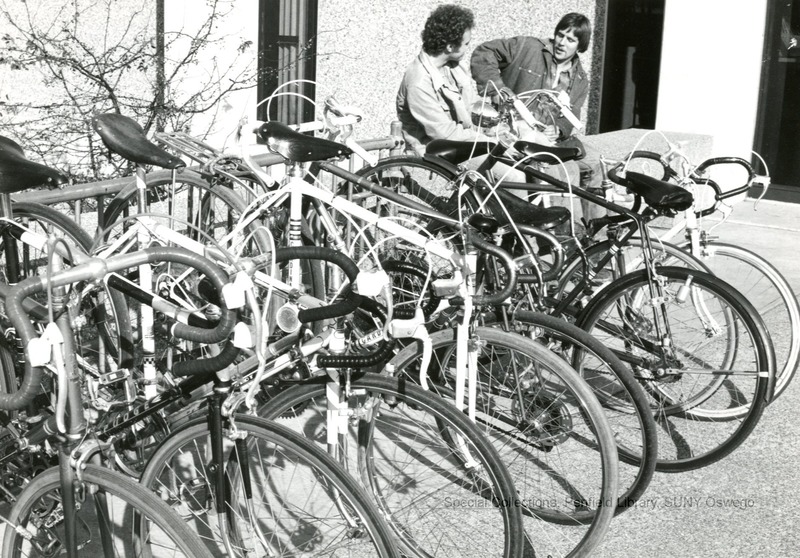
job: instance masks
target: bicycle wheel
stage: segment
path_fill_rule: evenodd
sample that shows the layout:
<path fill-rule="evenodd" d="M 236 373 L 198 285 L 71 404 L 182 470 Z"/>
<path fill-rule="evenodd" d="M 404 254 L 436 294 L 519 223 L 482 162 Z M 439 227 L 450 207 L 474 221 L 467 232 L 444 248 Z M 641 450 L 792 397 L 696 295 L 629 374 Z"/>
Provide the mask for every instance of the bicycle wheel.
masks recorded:
<path fill-rule="evenodd" d="M 393 546 L 391 533 L 361 488 L 323 451 L 287 428 L 257 417 L 238 415 L 228 425 L 226 438 L 222 442 L 226 463 L 210 463 L 211 441 L 207 421 L 202 418 L 188 423 L 168 437 L 154 454 L 140 481 L 143 487 L 156 493 L 176 511 L 180 517 L 195 529 L 215 556 L 370 556 L 393 557 L 398 555 Z M 227 498 L 220 498 L 214 476 L 217 472 L 224 476 Z"/>
<path fill-rule="evenodd" d="M 775 350 L 777 371 L 773 400 L 783 393 L 793 378 L 797 368 L 800 355 L 800 306 L 790 285 L 777 269 L 761 257 L 749 250 L 730 244 L 713 242 L 704 247 L 700 259 L 714 274 L 730 284 L 748 299 L 765 322 Z M 681 249 L 688 250 L 689 245 L 682 245 Z"/>
<path fill-rule="evenodd" d="M 620 459 L 618 513 L 630 508 L 642 495 L 652 479 L 658 456 L 657 442 L 658 434 L 650 409 L 649 399 L 631 372 L 617 357 L 613 352 L 585 331 L 566 321 L 543 313 L 518 310 L 509 319 L 510 330 L 521 334 L 544 346 L 570 364 L 587 382 L 600 402 L 614 434 Z M 496 315 L 489 315 L 480 320 L 482 324 L 497 328 L 505 327 Z"/>
<path fill-rule="evenodd" d="M 375 165 L 362 168 L 357 174 L 379 185 L 398 193 L 409 194 L 427 204 L 432 205 L 449 197 L 457 185 L 458 176 L 449 172 L 439 165 L 433 164 L 421 157 L 409 156 L 392 156 L 380 159 Z"/>
<path fill-rule="evenodd" d="M 658 471 L 682 471 L 703 467 L 728 455 L 745 440 L 757 423 L 769 399 L 774 373 L 774 356 L 766 329 L 752 305 L 730 286 L 711 274 L 684 268 L 664 267 L 657 270 L 663 295 L 656 299 L 644 270 L 624 276 L 598 293 L 577 320 L 577 324 L 614 351 L 622 361 L 628 364 L 651 398 L 651 407 L 660 430 Z"/>
<path fill-rule="evenodd" d="M 147 178 L 147 203 L 150 213 L 166 216 L 174 216 L 177 220 L 170 224 L 178 231 L 190 237 L 205 241 L 201 232 L 218 241 L 231 231 L 246 208 L 245 202 L 230 189 L 222 186 L 213 186 L 200 175 L 191 171 L 184 171 L 176 175 L 174 184 L 170 173 L 154 173 Z M 109 204 L 104 213 L 104 224 L 107 229 L 126 216 L 138 214 L 138 193 L 134 183 L 122 190 Z"/>
<path fill-rule="evenodd" d="M 394 156 L 379 160 L 376 165 L 362 168 L 357 174 L 365 179 L 396 193 L 411 201 L 459 217 L 456 208 L 447 206 L 447 200 L 459 183 L 458 176 L 450 174 L 447 170 L 420 157 L 406 156 Z M 395 221 L 406 227 L 437 238 L 440 242 L 460 243 L 460 239 L 449 229 L 434 221 L 419 211 L 407 208 L 397 203 L 388 201 L 369 193 L 356 190 L 352 198 L 373 212 Z M 407 261 L 426 269 L 430 266 L 436 276 L 445 276 L 452 272 L 451 263 L 426 254 L 420 249 L 375 229 L 369 228 L 370 238 L 366 239 L 366 247 L 353 249 L 356 253 L 368 251 L 372 245 L 380 248 L 381 260 Z M 340 186 L 340 194 L 345 195 L 344 189 Z M 363 242 L 362 235 L 355 238 Z"/>
<path fill-rule="evenodd" d="M 351 378 L 347 405 L 352 410 L 349 432 L 328 448 L 341 462 L 357 474 L 390 525 L 405 556 L 521 556 L 523 541 L 520 510 L 508 472 L 489 443 L 466 418 L 453 407 L 434 395 L 397 379 L 372 374 Z M 260 416 L 277 419 L 322 445 L 327 443 L 327 386 L 319 380 L 288 388 L 259 409 Z"/>
<path fill-rule="evenodd" d="M 76 515 L 78 547 L 81 554 L 86 556 L 165 557 L 212 557 L 195 533 L 154 494 L 120 474 L 89 463 L 81 472 L 81 480 L 76 487 L 77 505 L 73 511 Z M 9 514 L 3 540 L 3 557 L 51 557 L 66 553 L 64 529 L 64 510 L 61 499 L 61 486 L 58 467 L 54 467 L 37 476 L 25 487 Z M 24 537 L 14 526 L 19 526 L 28 532 Z"/>
<path fill-rule="evenodd" d="M 702 253 L 696 257 L 690 254 L 690 245 L 686 243 L 679 246 L 664 242 L 654 243 L 658 264 L 691 268 L 712 273 L 736 288 L 755 308 L 765 323 L 774 347 L 777 371 L 774 399 L 785 390 L 796 372 L 800 355 L 800 306 L 790 285 L 775 267 L 753 252 L 733 245 L 713 242 L 702 248 Z M 643 264 L 641 256 L 641 239 L 633 238 L 626 247 L 626 272 L 641 269 Z M 607 242 L 588 249 L 587 254 L 593 262 L 607 248 Z M 562 282 L 569 275 L 565 270 Z M 570 266 L 570 270 L 575 269 L 574 261 Z M 739 409 L 739 413 L 745 413 L 746 409 Z"/>
<path fill-rule="evenodd" d="M 613 434 L 600 404 L 587 383 L 566 363 L 540 345 L 518 334 L 487 327 L 476 327 L 469 340 L 478 349 L 477 362 L 478 391 L 477 396 L 476 423 L 491 441 L 511 473 L 522 507 L 524 526 L 535 556 L 589 556 L 600 543 L 614 515 L 618 498 L 618 459 Z M 432 335 L 433 355 L 429 372 L 431 390 L 448 399 L 453 399 L 456 368 L 453 331 L 440 331 Z M 421 353 L 417 346 L 407 346 L 390 363 L 398 373 L 418 382 Z"/>

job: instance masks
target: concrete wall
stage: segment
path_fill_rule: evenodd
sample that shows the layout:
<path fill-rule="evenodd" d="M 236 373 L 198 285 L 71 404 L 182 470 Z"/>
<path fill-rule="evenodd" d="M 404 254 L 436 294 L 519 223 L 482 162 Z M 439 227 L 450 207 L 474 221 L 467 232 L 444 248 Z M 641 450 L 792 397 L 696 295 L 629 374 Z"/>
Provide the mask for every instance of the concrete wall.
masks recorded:
<path fill-rule="evenodd" d="M 395 96 L 406 67 L 421 50 L 421 31 L 431 10 L 443 2 L 400 0 L 320 0 L 317 79 L 319 97 L 334 93 L 343 102 L 360 106 L 366 113 L 365 123 L 357 133 L 362 137 L 371 137 L 388 133 L 390 122 L 395 119 Z M 523 0 L 494 0 L 490 2 L 453 2 L 472 9 L 477 20 L 472 37 L 472 46 L 491 39 L 526 34 L 549 38 L 561 16 L 572 11 L 582 12 L 594 22 L 597 14 L 596 3 L 605 6 L 605 2 L 592 0 L 541 0 L 534 3 Z M 592 72 L 592 57 L 595 49 L 590 47 L 589 51 L 582 55 L 587 71 Z"/>

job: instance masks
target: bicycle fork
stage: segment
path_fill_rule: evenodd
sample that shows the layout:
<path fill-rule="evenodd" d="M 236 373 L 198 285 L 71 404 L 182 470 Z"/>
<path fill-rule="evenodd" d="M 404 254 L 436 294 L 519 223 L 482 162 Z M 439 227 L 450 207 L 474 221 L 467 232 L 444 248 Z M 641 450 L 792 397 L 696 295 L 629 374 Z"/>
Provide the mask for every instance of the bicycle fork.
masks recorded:
<path fill-rule="evenodd" d="M 231 484 L 227 482 L 226 475 L 228 468 L 234 463 L 238 466 L 242 491 L 245 501 L 245 515 L 244 520 L 252 529 L 252 544 L 260 546 L 267 555 L 277 555 L 277 548 L 272 547 L 261 529 L 254 509 L 252 483 L 250 472 L 250 457 L 246 432 L 239 431 L 232 416 L 227 418 L 229 432 L 225 433 L 223 411 L 223 403 L 229 394 L 231 385 L 230 381 L 221 379 L 219 375 L 215 378 L 213 395 L 209 399 L 207 419 L 210 433 L 211 447 L 210 461 L 207 467 L 212 475 L 215 511 L 221 538 L 228 556 L 239 556 L 232 544 L 232 537 L 227 518 L 234 513 L 232 499 Z M 230 459 L 226 459 L 225 438 L 234 440 L 234 448 L 230 450 Z"/>

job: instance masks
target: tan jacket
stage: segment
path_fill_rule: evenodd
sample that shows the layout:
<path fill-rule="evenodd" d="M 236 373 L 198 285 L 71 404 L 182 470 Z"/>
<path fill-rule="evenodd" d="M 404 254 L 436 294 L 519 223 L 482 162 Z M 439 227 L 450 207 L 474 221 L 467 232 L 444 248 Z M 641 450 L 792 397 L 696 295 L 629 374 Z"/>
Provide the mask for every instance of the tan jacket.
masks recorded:
<path fill-rule="evenodd" d="M 447 82 L 438 69 L 433 66 L 428 55 L 422 52 L 407 68 L 396 97 L 396 109 L 408 147 L 420 155 L 424 154 L 424 146 L 433 139 L 447 139 L 461 141 L 472 141 L 476 139 L 486 139 L 473 126 L 470 117 L 471 108 L 475 98 L 472 82 L 466 71 L 460 66 L 447 69 L 455 84 L 455 88 Z"/>

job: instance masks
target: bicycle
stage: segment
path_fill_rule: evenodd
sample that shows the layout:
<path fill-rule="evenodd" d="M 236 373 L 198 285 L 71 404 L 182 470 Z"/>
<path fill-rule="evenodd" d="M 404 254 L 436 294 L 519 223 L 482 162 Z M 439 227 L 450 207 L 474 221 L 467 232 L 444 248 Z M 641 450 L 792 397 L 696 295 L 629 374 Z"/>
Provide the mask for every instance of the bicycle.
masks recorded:
<path fill-rule="evenodd" d="M 507 474 L 495 455 L 491 454 L 489 446 L 481 445 L 474 440 L 478 436 L 475 432 L 462 429 L 456 430 L 455 440 L 461 440 L 459 447 L 470 448 L 469 455 L 474 453 L 475 457 L 466 460 L 462 457 L 456 464 L 461 467 L 474 462 L 481 464 L 480 471 L 484 468 L 489 471 L 484 490 L 489 490 L 485 494 L 496 494 L 498 501 L 509 501 L 514 499 L 509 490 L 510 485 Z M 253 276 L 254 282 L 262 288 L 275 288 L 276 295 L 290 302 L 277 311 L 284 317 L 277 321 L 279 326 L 284 327 L 285 343 L 282 347 L 287 351 L 302 340 L 292 336 L 297 331 L 292 324 L 299 324 L 298 320 L 302 321 L 305 305 L 311 297 L 299 298 L 291 293 L 300 292 L 287 285 L 279 285 L 267 274 L 261 272 L 256 268 Z M 288 355 L 278 355 L 280 358 L 273 362 L 261 362 L 251 385 L 257 386 L 287 366 L 298 366 L 293 361 L 306 350 L 309 357 L 321 349 L 328 347 L 332 351 L 343 342 L 337 337 L 341 323 L 335 329 L 322 330 L 320 338 L 309 344 L 309 349 L 298 348 L 299 352 Z M 499 511 L 497 516 L 502 522 L 502 528 L 505 535 L 500 541 L 502 555 L 516 555 L 520 548 L 519 511 L 512 506 L 495 508 Z M 205 252 L 214 253 L 214 247 L 210 248 L 181 235 L 170 228 L 156 223 L 147 223 L 153 239 L 159 239 L 163 242 L 180 244 Z M 354 355 L 349 363 L 346 355 L 341 357 L 331 357 L 338 367 L 370 366 L 376 364 L 389 354 L 385 349 L 376 353 L 374 358 Z M 418 541 L 411 540 L 408 535 L 409 527 L 393 523 L 393 527 L 408 548 L 414 548 Z M 436 407 L 435 403 L 426 407 L 443 424 L 448 424 L 447 419 L 440 407 Z M 294 282 L 298 280 L 299 273 L 292 277 L 291 270 L 298 270 L 299 266 L 287 266 L 287 274 Z M 452 459 L 464 454 L 451 452 Z M 416 394 L 403 393 L 403 397 L 410 398 Z M 324 362 L 326 357 L 317 357 L 318 362 Z M 241 367 L 254 366 L 245 362 Z M 127 234 L 133 236 L 136 232 L 130 230 Z M 109 140 L 110 146 L 114 149 L 113 140 Z M 334 432 L 337 426 L 333 423 L 331 427 Z M 248 227 L 248 225 L 239 223 L 239 227 Z M 296 247 L 291 250 L 299 250 L 303 247 Z M 385 507 L 387 500 L 382 499 Z M 365 284 L 359 288 L 367 288 Z M 336 380 L 330 385 L 336 385 Z M 305 140 L 309 139 L 301 135 Z M 475 486 L 474 482 L 469 486 Z M 446 486 L 453 482 L 449 481 Z M 225 260 L 226 265 L 230 264 Z"/>
<path fill-rule="evenodd" d="M 707 231 L 701 226 L 703 218 L 717 213 L 721 215 L 720 225 L 731 215 L 731 208 L 724 201 L 744 194 L 756 183 L 769 185 L 769 177 L 756 175 L 749 163 L 739 158 L 731 157 L 718 157 L 703 162 L 695 168 L 690 168 L 687 158 L 672 145 L 666 154 L 635 151 L 627 160 L 627 166 L 638 165 L 645 171 L 653 172 L 657 177 L 678 182 L 698 192 L 704 186 L 713 192 L 713 203 L 704 209 L 694 206 L 686 210 L 680 218 L 676 219 L 672 227 L 658 235 L 658 247 L 663 261 L 671 260 L 712 272 L 732 284 L 751 301 L 767 323 L 769 331 L 782 333 L 773 337 L 778 365 L 773 400 L 785 390 L 795 373 L 800 353 L 800 309 L 791 287 L 778 270 L 763 258 L 749 250 L 720 241 L 712 235 L 716 225 Z M 706 176 L 710 169 L 719 166 L 737 166 L 744 170 L 746 177 L 743 185 L 724 192 L 716 182 Z M 635 269 L 642 262 L 639 258 L 628 258 L 627 271 Z M 587 247 L 587 256 L 592 259 L 599 248 Z M 682 164 L 680 173 L 671 167 L 676 159 Z M 696 259 L 687 259 L 680 252 L 692 254 Z M 637 244 L 635 239 L 630 243 L 635 250 Z M 678 245 L 669 243 L 678 238 Z M 788 331 L 788 337 L 783 334 Z"/>
<path fill-rule="evenodd" d="M 21 147 L 8 138 L 0 138 L 0 160 L 14 179 L 7 192 L 0 193 L 0 228 L 2 232 L 2 267 L 4 284 L 14 284 L 25 278 L 46 273 L 48 257 L 47 238 L 53 230 L 70 249 L 62 254 L 70 262 L 73 254 L 82 253 L 91 247 L 92 241 L 88 234 L 67 217 L 49 207 L 31 203 L 11 203 L 10 193 L 42 185 L 59 186 L 66 183 L 67 178 L 54 170 L 27 160 Z M 76 358 L 86 374 L 89 402 L 94 409 L 106 413 L 112 423 L 126 412 L 123 405 L 112 408 L 108 402 L 118 390 L 127 393 L 122 399 L 132 402 L 133 391 L 129 374 L 132 354 L 130 322 L 126 319 L 127 307 L 125 298 L 118 292 L 104 284 L 88 285 L 80 301 L 80 316 L 76 321 Z M 3 414 L 4 439 L 0 459 L 5 472 L 1 485 L 4 498 L 12 502 L 15 498 L 13 492 L 36 472 L 52 464 L 52 457 L 42 450 L 41 442 L 55 431 L 55 417 L 49 409 L 50 403 L 46 393 L 38 395 L 29 408 Z M 4 341 L 0 347 L 6 365 L 0 375 L 0 385 L 5 393 L 14 393 L 19 379 L 24 375 L 24 349 L 4 314 L 3 319 Z M 118 466 L 131 472 L 135 469 L 139 460 L 137 447 L 129 447 L 127 452 L 118 452 Z M 26 299 L 26 309 L 39 320 L 47 320 L 46 306 Z M 157 437 L 162 428 L 157 427 L 153 435 Z"/>
<path fill-rule="evenodd" d="M 89 435 L 81 401 L 82 388 L 75 357 L 70 314 L 66 306 L 67 296 L 64 285 L 85 280 L 99 267 L 92 261 L 83 277 L 72 269 L 65 272 L 50 272 L 46 278 L 31 277 L 12 287 L 3 287 L 7 314 L 25 347 L 28 366 L 17 392 L 0 394 L 0 409 L 18 411 L 33 402 L 40 387 L 43 366 L 52 364 L 57 371 L 58 395 L 56 414 L 59 433 L 57 448 L 59 465 L 39 474 L 23 488 L 9 514 L 3 545 L 3 556 L 66 554 L 77 558 L 78 550 L 104 552 L 108 555 L 157 555 L 211 556 L 196 536 L 161 500 L 121 474 L 99 467 L 95 440 Z M 39 338 L 33 324 L 27 316 L 23 302 L 28 296 L 47 290 L 50 301 L 50 319 L 43 335 Z M 17 168 L 44 176 L 34 163 L 23 165 L 17 160 Z M 51 269 L 60 267 L 59 258 L 52 252 L 54 262 Z"/>
<path fill-rule="evenodd" d="M 503 160 L 509 145 L 501 143 L 491 146 L 489 157 L 478 169 L 477 179 L 456 165 L 474 152 L 473 144 L 433 141 L 428 147 L 428 156 L 414 163 L 449 183 L 450 200 L 457 199 L 461 189 L 475 193 L 475 181 L 483 181 L 485 190 L 512 188 L 536 192 L 570 193 L 623 215 L 632 222 L 631 229 L 615 241 L 615 246 L 624 246 L 637 229 L 648 243 L 646 221 L 661 212 L 670 213 L 688 208 L 692 201 L 691 195 L 680 187 L 639 175 L 634 172 L 627 173 L 629 183 L 649 204 L 649 212 L 642 215 L 584 190 L 571 190 L 568 185 L 528 165 L 523 168 L 530 178 L 540 180 L 542 184 L 505 182 L 493 183 L 486 173 L 497 160 Z M 770 396 L 771 382 L 769 375 L 762 377 L 756 371 L 767 372 L 774 368 L 774 358 L 767 334 L 751 305 L 745 301 L 728 300 L 722 282 L 706 281 L 694 291 L 691 301 L 703 300 L 696 292 L 702 291 L 711 299 L 717 300 L 725 308 L 737 308 L 731 313 L 738 319 L 721 322 L 726 326 L 700 331 L 713 331 L 715 336 L 730 338 L 733 344 L 739 342 L 739 333 L 730 327 L 745 315 L 749 325 L 743 326 L 755 341 L 742 341 L 742 347 L 752 352 L 754 365 L 742 364 L 743 368 L 752 372 L 739 377 L 742 397 L 733 405 L 746 409 L 746 416 L 732 418 L 727 431 L 714 439 L 717 446 L 700 444 L 702 448 L 696 456 L 691 456 L 692 450 L 680 449 L 681 455 L 676 455 L 675 442 L 665 435 L 663 443 L 659 443 L 661 454 L 657 467 L 661 469 L 680 470 L 702 466 L 726 455 L 742 442 L 757 421 Z M 614 257 L 615 249 L 610 249 L 603 257 L 602 265 L 584 265 L 587 269 L 583 275 L 577 276 L 578 286 L 561 298 L 547 300 L 545 290 L 543 296 L 529 291 L 520 298 L 533 309 L 542 308 L 555 315 L 578 315 L 578 324 L 587 327 L 589 322 L 580 318 L 587 313 L 574 303 L 584 304 L 599 294 L 595 277 Z M 652 326 L 656 341 L 646 344 L 644 351 L 656 352 L 652 360 L 634 359 L 629 351 L 615 346 L 615 352 L 620 359 L 633 365 L 632 370 L 637 380 L 653 393 L 652 384 L 676 379 L 642 372 L 648 368 L 660 368 L 654 364 L 674 350 L 681 350 L 676 344 L 674 349 L 663 346 L 662 331 L 670 332 L 669 312 L 663 308 L 659 312 L 663 317 L 645 321 Z M 575 151 L 559 150 L 519 141 L 512 145 L 523 158 L 545 159 L 554 156 L 576 156 Z M 681 276 L 687 288 L 691 285 L 693 274 L 685 270 L 668 279 L 659 277 L 660 271 L 648 265 L 644 272 L 646 283 L 654 294 L 663 291 L 666 282 L 679 282 L 677 275 Z M 403 161 L 395 160 L 372 172 L 376 178 L 403 175 Z M 651 402 L 660 421 L 668 421 L 670 413 L 677 412 L 676 407 L 663 398 Z M 415 197 L 437 201 L 425 184 L 412 181 L 399 184 L 413 186 Z M 511 207 L 506 218 L 509 223 L 516 223 L 517 207 Z M 524 245 L 521 230 L 518 226 L 514 241 Z M 688 400 L 700 405 L 704 400 L 685 393 Z M 651 296 L 650 300 L 673 300 L 662 295 Z M 575 245 L 580 261 L 585 261 L 581 248 Z M 486 205 L 475 198 L 474 209 Z M 707 311 L 698 303 L 698 316 Z M 654 261 L 654 253 L 648 252 L 649 261 Z M 664 365 L 663 370 L 673 370 L 674 366 Z M 437 154 L 445 154 L 449 159 L 441 158 Z M 719 323 L 707 319 L 706 324 Z M 528 252 L 528 261 L 534 260 Z M 633 344 L 642 345 L 641 339 Z M 682 296 L 675 300 L 686 300 Z"/>
<path fill-rule="evenodd" d="M 319 549 L 320 544 L 330 545 L 333 538 L 333 548 L 342 548 L 349 545 L 365 547 L 381 556 L 395 556 L 391 538 L 384 523 L 377 518 L 364 493 L 344 476 L 324 453 L 297 440 L 296 436 L 262 421 L 239 430 L 238 440 L 246 440 L 245 432 L 252 437 L 232 455 L 215 454 L 213 463 L 239 470 L 238 481 L 232 487 L 224 483 L 229 479 L 221 478 L 205 487 L 216 496 L 218 511 L 228 518 L 229 526 L 223 539 L 229 556 L 232 550 L 250 549 L 266 548 L 273 552 L 295 555 L 299 548 L 305 552 L 320 551 L 327 555 L 331 548 Z M 150 261 L 169 261 L 198 267 L 211 281 L 216 291 L 221 293 L 228 280 L 222 272 L 185 250 L 165 248 L 149 248 L 144 250 L 102 260 L 94 259 L 60 274 L 54 274 L 48 282 L 34 277 L 11 289 L 7 302 L 11 316 L 20 313 L 23 298 L 49 285 L 60 285 L 97 278 Z M 261 465 L 271 464 L 279 469 L 271 473 L 276 479 L 280 471 L 297 479 L 302 474 L 313 481 L 307 486 L 317 508 L 305 504 L 307 499 L 291 504 L 283 487 L 267 486 L 253 482 L 247 473 L 254 460 L 247 458 L 247 449 L 253 446 L 256 438 L 266 440 L 267 446 L 259 446 L 263 458 L 268 451 L 280 461 L 266 459 Z M 291 538 L 285 532 L 290 519 L 300 514 L 305 517 L 326 510 L 322 502 L 328 496 L 328 508 L 340 511 L 325 515 L 327 529 L 317 529 L 305 539 L 290 527 Z M 228 320 L 220 319 L 219 324 L 211 329 L 177 323 L 173 335 L 211 342 L 230 333 L 234 325 Z M 259 527 L 254 534 L 245 528 L 254 525 L 255 517 L 241 513 L 243 509 L 254 510 L 254 487 L 260 488 L 257 494 L 261 498 L 272 498 L 270 516 L 258 516 Z M 220 368 L 219 362 L 207 359 L 183 364 L 179 373 L 205 374 L 207 382 L 208 373 Z M 80 454 L 73 451 L 71 457 L 80 464 L 103 446 L 93 439 L 89 449 L 83 447 Z M 222 430 L 218 429 L 212 432 L 212 440 L 222 448 Z M 33 326 L 28 324 L 22 337 L 27 341 L 33 334 Z M 144 485 L 135 485 L 136 491 L 151 494 Z M 28 500 L 21 496 L 16 507 L 27 505 Z M 161 498 L 155 498 L 164 509 L 171 510 Z M 336 518 L 344 525 L 338 529 L 333 525 Z M 171 314 L 188 322 L 188 315 Z M 299 493 L 299 486 L 291 486 L 295 496 Z M 251 537 L 244 542 L 243 532 L 249 532 Z M 156 303 L 156 307 L 166 311 L 164 303 Z M 231 416 L 231 427 L 235 434 L 236 429 Z M 6 539 L 10 541 L 14 538 L 7 532 Z M 15 327 L 26 327 L 21 325 L 15 319 Z M 187 527 L 183 521 L 177 520 L 183 528 Z M 231 537 L 236 540 L 236 546 L 230 542 Z M 86 435 L 76 432 L 79 439 Z M 66 324 L 70 318 L 63 314 Z M 195 508 L 190 515 L 199 513 Z"/>
<path fill-rule="evenodd" d="M 451 248 L 429 241 L 427 237 L 407 228 L 388 218 L 384 218 L 342 198 L 338 198 L 316 188 L 301 179 L 297 168 L 287 173 L 290 178 L 286 185 L 269 194 L 263 202 L 253 205 L 254 210 L 237 225 L 243 230 L 255 224 L 261 214 L 270 214 L 271 209 L 289 201 L 290 211 L 289 231 L 281 234 L 297 243 L 301 236 L 302 205 L 299 201 L 304 197 L 313 201 L 310 205 L 321 215 L 320 222 L 324 225 L 331 225 L 327 229 L 336 246 L 348 246 L 347 242 L 338 238 L 338 232 L 335 225 L 337 219 L 326 215 L 325 203 L 329 203 L 338 213 L 351 215 L 351 223 L 356 231 L 361 231 L 353 236 L 358 242 L 351 242 L 349 246 L 361 246 L 370 259 L 370 267 L 380 263 L 374 252 L 370 254 L 368 246 L 377 238 L 371 235 L 367 241 L 363 226 L 355 224 L 354 218 L 377 230 L 390 234 L 389 241 L 376 241 L 399 251 L 398 239 L 402 239 L 424 249 L 443 262 L 454 262 L 456 270 L 463 265 L 461 256 L 453 252 Z M 348 153 L 348 148 L 339 144 L 304 136 L 274 123 L 264 125 L 261 132 L 277 134 L 272 144 L 277 151 L 287 156 L 291 165 L 312 161 L 321 169 L 343 179 L 358 179 L 352 174 L 324 160 Z M 162 242 L 173 242 L 187 246 L 188 239 L 156 223 L 148 223 L 155 238 L 160 238 Z M 602 438 L 600 449 L 606 467 L 602 473 L 604 482 L 613 483 L 615 460 L 609 459 L 610 453 L 604 449 L 609 438 Z M 386 195 L 418 210 L 452 223 L 452 219 L 439 215 L 422 205 L 409 203 L 402 198 L 377 188 L 372 191 L 376 195 Z M 605 511 L 601 508 L 596 520 L 600 531 L 604 530 L 614 510 Z M 300 284 L 298 267 L 292 265 L 289 284 Z M 602 426 L 603 416 L 589 415 L 599 423 L 598 427 L 604 436 L 609 432 Z M 457 274 L 451 282 L 450 289 L 463 280 Z M 193 245 L 192 249 L 209 251 L 207 247 Z M 497 252 L 495 248 L 484 244 L 482 248 Z M 253 280 L 257 285 L 261 280 L 257 272 Z M 335 292 L 339 290 L 337 285 L 328 286 Z M 477 245 L 483 244 L 475 237 L 472 242 Z M 409 331 L 414 331 L 413 327 L 406 325 Z M 385 323 L 392 324 L 391 316 Z M 515 544 L 511 548 L 520 548 Z"/>

